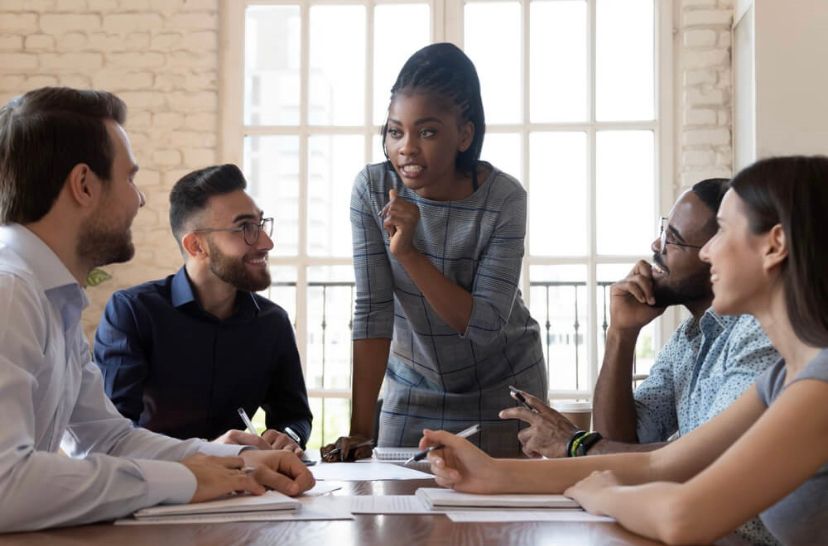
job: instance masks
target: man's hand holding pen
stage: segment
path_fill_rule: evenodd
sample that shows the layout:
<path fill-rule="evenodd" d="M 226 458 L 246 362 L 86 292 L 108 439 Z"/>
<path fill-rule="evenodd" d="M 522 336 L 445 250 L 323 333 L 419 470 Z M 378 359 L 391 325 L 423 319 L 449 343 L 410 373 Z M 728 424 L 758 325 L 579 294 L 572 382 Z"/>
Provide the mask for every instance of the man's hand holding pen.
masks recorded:
<path fill-rule="evenodd" d="M 320 450 L 321 457 L 324 462 L 352 462 L 357 460 L 371 457 L 373 450 L 373 441 L 359 435 L 344 436 L 337 439 L 336 443 L 323 446 Z"/>

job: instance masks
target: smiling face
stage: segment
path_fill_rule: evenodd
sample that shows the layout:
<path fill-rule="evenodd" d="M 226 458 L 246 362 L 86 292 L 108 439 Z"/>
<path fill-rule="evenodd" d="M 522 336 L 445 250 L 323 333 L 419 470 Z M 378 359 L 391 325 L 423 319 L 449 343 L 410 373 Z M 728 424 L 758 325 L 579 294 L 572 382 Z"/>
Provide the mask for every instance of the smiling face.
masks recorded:
<path fill-rule="evenodd" d="M 709 266 L 699 259 L 699 249 L 709 238 L 715 213 L 709 209 L 693 191 L 687 191 L 677 201 L 668 215 L 665 225 L 665 244 L 662 249 L 662 237 L 657 238 L 651 245 L 653 253 L 653 282 L 657 307 L 679 304 L 689 304 L 711 298 L 711 290 L 709 278 Z"/>
<path fill-rule="evenodd" d="M 731 314 L 756 313 L 756 307 L 766 300 L 761 295 L 767 291 L 770 284 L 764 270 L 761 248 L 764 235 L 756 235 L 751 232 L 743 201 L 733 190 L 729 190 L 722 201 L 718 215 L 719 230 L 703 248 L 700 254 L 701 259 L 709 263 L 714 296 L 713 307 L 718 314 Z"/>
<path fill-rule="evenodd" d="M 465 175 L 457 171 L 455 164 L 458 153 L 466 150 L 471 144 L 475 126 L 470 122 L 461 122 L 455 108 L 443 104 L 430 95 L 398 93 L 389 106 L 386 135 L 384 143 L 388 158 L 405 185 L 423 197 L 436 200 L 450 200 L 464 197 L 469 193 L 470 179 Z"/>
<path fill-rule="evenodd" d="M 265 231 L 261 231 L 255 244 L 250 245 L 246 243 L 242 232 L 214 231 L 200 236 L 205 238 L 210 271 L 218 278 L 240 290 L 251 291 L 259 291 L 267 288 L 271 281 L 267 256 L 274 245 L 272 240 Z M 240 228 L 247 223 L 258 224 L 264 215 L 249 195 L 241 190 L 224 194 L 211 197 L 200 223 L 200 228 Z"/>

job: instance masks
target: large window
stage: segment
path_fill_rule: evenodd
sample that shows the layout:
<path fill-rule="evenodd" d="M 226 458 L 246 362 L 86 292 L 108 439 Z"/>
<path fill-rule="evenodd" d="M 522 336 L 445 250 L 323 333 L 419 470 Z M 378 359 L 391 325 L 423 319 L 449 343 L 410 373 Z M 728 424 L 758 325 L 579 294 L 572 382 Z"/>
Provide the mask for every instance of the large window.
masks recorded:
<path fill-rule="evenodd" d="M 609 318 L 608 284 L 624 275 L 637 258 L 647 257 L 658 217 L 673 199 L 668 141 L 670 60 L 659 57 L 659 50 L 669 51 L 669 3 L 654 0 L 390 1 L 316 0 L 226 0 L 223 5 L 225 26 L 222 84 L 222 156 L 242 165 L 258 204 L 276 219 L 275 248 L 271 256 L 274 284 L 268 295 L 288 310 L 294 320 L 315 419 L 312 446 L 348 431 L 350 391 L 350 325 L 353 300 L 349 214 L 349 197 L 354 176 L 366 163 L 383 160 L 378 133 L 385 116 L 391 85 L 407 56 L 432 41 L 452 41 L 461 46 L 476 64 L 481 80 L 487 124 L 483 158 L 520 179 L 529 193 L 529 219 L 522 285 L 524 296 L 542 329 L 553 398 L 588 398 L 602 357 L 604 336 Z M 662 336 L 651 326 L 639 341 L 637 371 L 645 374 Z"/>

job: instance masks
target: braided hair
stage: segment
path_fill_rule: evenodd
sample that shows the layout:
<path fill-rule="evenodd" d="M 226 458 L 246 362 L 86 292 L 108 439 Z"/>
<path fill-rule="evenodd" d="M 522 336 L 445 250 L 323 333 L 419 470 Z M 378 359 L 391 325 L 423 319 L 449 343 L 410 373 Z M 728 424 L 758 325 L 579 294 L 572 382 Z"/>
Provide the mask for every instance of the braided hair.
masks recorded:
<path fill-rule="evenodd" d="M 457 109 L 462 122 L 471 122 L 474 127 L 474 133 L 470 147 L 456 155 L 455 164 L 457 170 L 471 175 L 474 189 L 478 187 L 477 174 L 477 166 L 481 153 L 485 131 L 485 121 L 478 75 L 473 63 L 458 47 L 450 43 L 435 43 L 418 50 L 404 64 L 391 90 L 391 103 L 400 94 L 425 93 L 445 101 Z M 383 152 L 388 159 L 385 142 L 388 129 L 387 121 L 381 129 Z"/>

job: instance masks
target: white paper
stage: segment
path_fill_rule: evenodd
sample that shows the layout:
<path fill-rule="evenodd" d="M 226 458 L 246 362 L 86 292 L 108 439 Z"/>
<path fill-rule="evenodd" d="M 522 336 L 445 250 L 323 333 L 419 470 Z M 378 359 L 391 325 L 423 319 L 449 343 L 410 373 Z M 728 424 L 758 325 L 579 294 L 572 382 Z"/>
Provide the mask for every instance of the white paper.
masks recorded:
<path fill-rule="evenodd" d="M 430 515 L 439 515 L 444 512 L 429 509 L 420 499 L 413 495 L 375 495 L 377 496 L 363 495 L 365 496 L 339 497 L 350 500 L 350 511 L 354 514 L 407 514 Z"/>
<path fill-rule="evenodd" d="M 610 523 L 616 520 L 610 517 L 594 515 L 582 510 L 566 509 L 549 509 L 547 510 L 487 510 L 465 511 L 447 511 L 446 515 L 454 522 L 474 523 L 479 522 L 606 522 Z"/>
<path fill-rule="evenodd" d="M 296 497 L 300 502 L 304 502 L 310 497 L 316 497 L 329 494 L 334 491 L 341 489 L 341 487 L 333 484 L 321 482 L 317 482 L 314 487 L 307 491 L 303 493 L 301 497 Z"/>
<path fill-rule="evenodd" d="M 328 463 L 322 462 L 309 468 L 317 480 L 360 481 L 395 480 L 426 479 L 432 479 L 432 475 L 399 465 L 368 460 L 366 462 L 350 463 Z"/>
<path fill-rule="evenodd" d="M 297 510 L 287 510 L 225 513 L 217 514 L 195 514 L 147 517 L 136 519 L 128 518 L 115 521 L 115 525 L 151 525 L 174 524 L 194 524 L 262 521 L 303 521 L 326 520 L 352 520 L 353 516 L 349 510 L 348 504 L 336 501 L 337 497 L 325 496 L 307 497 Z"/>
<path fill-rule="evenodd" d="M 217 500 L 190 504 L 162 505 L 141 509 L 134 514 L 135 518 L 180 515 L 203 514 L 237 512 L 268 511 L 279 510 L 283 511 L 296 509 L 299 505 L 298 501 L 284 494 L 274 491 L 268 491 L 261 495 L 240 495 Z"/>
<path fill-rule="evenodd" d="M 460 509 L 468 507 L 485 508 L 530 509 L 534 508 L 553 509 L 571 508 L 580 509 L 577 503 L 571 499 L 562 495 L 548 494 L 539 495 L 525 494 L 502 494 L 490 495 L 463 493 L 443 488 L 420 488 L 416 491 L 416 495 L 422 498 L 425 504 L 435 508 L 455 508 Z"/>

